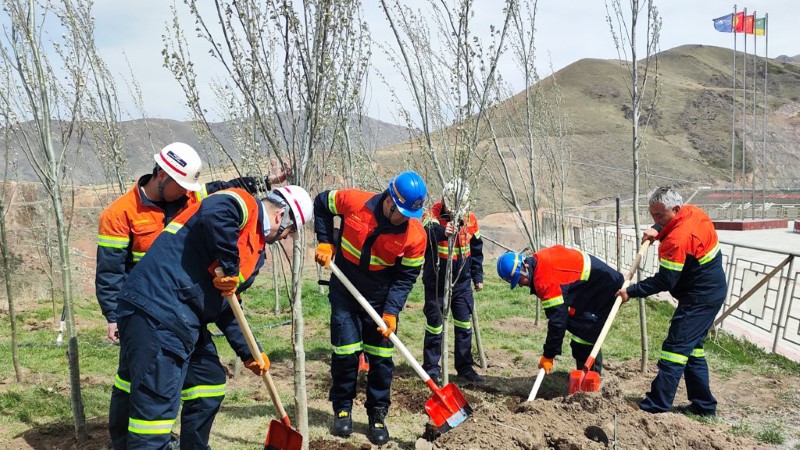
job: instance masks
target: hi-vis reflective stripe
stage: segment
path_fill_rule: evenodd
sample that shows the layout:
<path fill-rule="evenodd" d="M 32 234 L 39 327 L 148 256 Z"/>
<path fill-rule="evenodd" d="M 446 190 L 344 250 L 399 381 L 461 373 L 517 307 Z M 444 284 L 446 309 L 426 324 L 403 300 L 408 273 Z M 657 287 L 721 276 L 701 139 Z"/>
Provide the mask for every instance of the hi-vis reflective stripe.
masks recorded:
<path fill-rule="evenodd" d="M 341 246 L 344 251 L 346 251 L 355 257 L 356 259 L 360 259 L 361 255 L 361 251 L 355 248 L 348 240 L 343 237 L 342 236 L 341 242 Z"/>
<path fill-rule="evenodd" d="M 378 257 L 374 255 L 370 255 L 370 265 L 376 265 L 388 267 L 394 265 L 393 263 L 389 263 Z"/>
<path fill-rule="evenodd" d="M 114 387 L 115 387 L 129 394 L 130 394 L 130 385 L 131 385 L 130 381 L 124 380 L 117 374 L 115 377 Z"/>
<path fill-rule="evenodd" d="M 719 244 L 720 243 L 717 243 L 714 248 L 713 248 L 705 255 L 699 259 L 699 264 L 703 265 L 713 260 L 719 252 L 720 251 Z"/>
<path fill-rule="evenodd" d="M 703 348 L 695 348 L 690 355 L 692 357 L 699 358 L 703 358 L 705 357 L 705 353 Z"/>
<path fill-rule="evenodd" d="M 420 257 L 413 258 L 409 258 L 403 257 L 401 260 L 401 264 L 405 266 L 412 267 L 419 267 L 423 265 L 424 261 L 424 256 L 420 256 Z"/>
<path fill-rule="evenodd" d="M 333 346 L 333 352 L 338 355 L 349 355 L 363 350 L 363 342 L 359 341 L 359 342 L 342 346 Z"/>
<path fill-rule="evenodd" d="M 584 252 L 581 252 L 583 259 L 583 268 L 580 280 L 585 281 L 589 279 L 591 268 L 591 261 L 588 254 Z"/>
<path fill-rule="evenodd" d="M 196 200 L 201 201 L 209 196 L 206 185 L 204 184 L 203 183 L 201 190 L 195 192 Z"/>
<path fill-rule="evenodd" d="M 225 393 L 226 384 L 220 384 L 218 385 L 198 385 L 181 391 L 181 401 L 193 400 L 199 398 L 215 397 L 224 396 L 226 392 Z"/>
<path fill-rule="evenodd" d="M 665 268 L 666 269 L 676 271 L 682 271 L 684 264 L 671 261 L 662 258 L 658 261 L 660 261 L 660 266 Z"/>
<path fill-rule="evenodd" d="M 248 212 L 247 205 L 245 201 L 241 196 L 236 193 L 228 191 L 221 191 L 215 194 L 229 195 L 234 198 L 240 206 L 243 216 L 242 222 L 240 223 L 238 227 L 240 230 L 243 229 L 247 222 L 248 218 Z"/>
<path fill-rule="evenodd" d="M 331 190 L 328 194 L 328 207 L 329 211 L 336 215 L 338 215 L 338 211 L 336 207 L 336 203 L 335 199 L 336 195 L 338 192 L 338 190 Z"/>
<path fill-rule="evenodd" d="M 688 361 L 688 357 L 683 355 L 662 350 L 661 353 L 660 359 L 665 361 L 672 362 L 677 364 L 686 365 Z"/>
<path fill-rule="evenodd" d="M 164 229 L 164 231 L 173 234 L 177 234 L 177 232 L 181 230 L 183 226 L 183 224 L 172 221 Z"/>
<path fill-rule="evenodd" d="M 545 309 L 563 304 L 564 303 L 563 298 L 563 296 L 559 296 L 547 300 L 543 300 L 542 305 L 543 309 Z"/>
<path fill-rule="evenodd" d="M 441 334 L 443 331 L 443 325 L 436 326 L 432 326 L 428 324 L 426 324 L 426 331 L 430 333 L 430 334 L 437 335 Z"/>
<path fill-rule="evenodd" d="M 453 258 L 463 257 L 464 258 L 471 256 L 471 248 L 468 244 L 467 246 L 455 247 L 453 249 Z M 446 246 L 437 245 L 437 250 L 440 258 L 447 258 L 448 254 L 448 247 Z"/>
<path fill-rule="evenodd" d="M 129 422 L 128 431 L 137 434 L 169 434 L 176 419 L 168 420 L 159 420 L 151 421 L 129 418 Z"/>
<path fill-rule="evenodd" d="M 103 247 L 124 249 L 128 247 L 130 240 L 128 237 L 122 237 L 106 235 L 98 235 L 98 246 Z"/>
<path fill-rule="evenodd" d="M 455 327 L 467 330 L 471 329 L 471 322 L 469 321 L 460 321 L 453 319 L 454 327 Z"/>
<path fill-rule="evenodd" d="M 574 335 L 572 335 L 571 338 L 571 340 L 579 344 L 586 345 L 594 345 L 594 343 L 584 340 Z"/>
<path fill-rule="evenodd" d="M 391 358 L 394 352 L 394 348 L 379 347 L 376 346 L 364 345 L 364 350 L 366 354 L 387 358 Z"/>
<path fill-rule="evenodd" d="M 132 252 L 133 262 L 137 262 L 143 258 L 146 252 Z"/>

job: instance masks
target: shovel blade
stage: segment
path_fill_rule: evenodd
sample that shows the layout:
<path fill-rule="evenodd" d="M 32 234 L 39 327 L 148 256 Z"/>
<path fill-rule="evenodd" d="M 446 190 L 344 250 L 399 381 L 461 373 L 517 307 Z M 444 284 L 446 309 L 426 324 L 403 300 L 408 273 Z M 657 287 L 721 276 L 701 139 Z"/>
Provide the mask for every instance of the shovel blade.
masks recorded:
<path fill-rule="evenodd" d="M 599 373 L 594 371 L 589 371 L 585 376 L 581 384 L 581 390 L 585 392 L 598 392 L 600 389 L 601 382 Z"/>
<path fill-rule="evenodd" d="M 462 393 L 455 384 L 450 383 L 434 392 L 434 395 L 425 403 L 425 410 L 441 433 L 444 433 L 459 425 L 472 413 L 472 409 L 468 404 Z"/>
<path fill-rule="evenodd" d="M 265 443 L 264 450 L 301 450 L 303 438 L 300 433 L 280 421 L 272 420 L 268 429 Z"/>
<path fill-rule="evenodd" d="M 570 395 L 577 392 L 581 392 L 584 379 L 587 372 L 581 369 L 575 369 L 570 372 L 569 383 L 569 388 L 568 392 Z"/>

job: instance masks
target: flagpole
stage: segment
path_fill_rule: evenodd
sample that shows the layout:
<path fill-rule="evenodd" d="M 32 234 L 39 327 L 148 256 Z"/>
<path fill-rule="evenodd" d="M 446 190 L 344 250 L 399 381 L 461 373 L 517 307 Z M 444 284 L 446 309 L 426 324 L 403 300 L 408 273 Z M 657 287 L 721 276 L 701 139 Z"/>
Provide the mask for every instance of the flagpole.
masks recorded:
<path fill-rule="evenodd" d="M 737 11 L 737 6 L 734 4 L 733 8 L 734 12 L 731 20 L 734 40 L 733 62 L 732 77 L 733 82 L 732 99 L 732 117 L 731 140 L 731 174 L 730 197 L 730 203 L 729 207 L 731 220 L 734 220 L 734 199 L 735 177 L 735 140 L 736 106 L 735 102 L 736 90 L 736 57 L 737 49 L 736 30 L 735 23 Z"/>
<path fill-rule="evenodd" d="M 756 40 L 757 36 L 755 32 L 755 22 L 757 13 L 754 9 L 753 14 L 753 66 L 752 83 L 753 87 L 752 98 L 752 126 L 751 139 L 753 142 L 754 151 L 756 151 L 756 146 L 755 142 L 757 122 L 756 113 L 756 104 L 757 92 L 756 85 L 757 63 L 757 45 Z M 751 218 L 755 220 L 755 195 L 756 173 L 756 168 L 755 161 L 758 156 L 754 156 L 753 175 L 751 182 Z"/>
<path fill-rule="evenodd" d="M 767 165 L 766 160 L 767 150 L 766 152 L 767 143 L 766 139 L 767 121 L 768 97 L 768 86 L 767 82 L 768 70 L 768 14 L 765 12 L 764 19 L 765 53 L 764 56 L 764 125 L 762 129 L 762 138 L 763 142 L 762 149 L 762 171 L 764 175 L 762 177 L 762 214 L 765 219 L 766 215 L 765 206 L 766 204 L 766 167 Z"/>
<path fill-rule="evenodd" d="M 743 29 L 744 40 L 743 59 L 743 90 L 742 121 L 743 127 L 742 131 L 741 170 L 742 176 L 740 190 L 741 192 L 740 197 L 741 219 L 744 220 L 745 216 L 744 203 L 743 205 L 746 179 L 746 139 L 747 135 L 746 106 L 746 67 L 747 45 L 746 34 Z M 743 10 L 743 16 L 742 18 L 743 24 L 746 20 L 747 14 L 747 10 L 746 6 Z"/>

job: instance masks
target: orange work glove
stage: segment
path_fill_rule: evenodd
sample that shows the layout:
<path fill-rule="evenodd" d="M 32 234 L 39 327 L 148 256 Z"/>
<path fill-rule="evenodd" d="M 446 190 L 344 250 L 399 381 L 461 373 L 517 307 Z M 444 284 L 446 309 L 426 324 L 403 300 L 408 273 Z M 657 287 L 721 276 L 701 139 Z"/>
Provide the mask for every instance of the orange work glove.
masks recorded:
<path fill-rule="evenodd" d="M 270 366 L 270 361 L 266 353 L 262 352 L 261 356 L 263 360 L 263 364 L 259 364 L 256 360 L 252 358 L 248 359 L 244 362 L 245 367 L 250 370 L 256 375 L 260 376 L 269 370 Z"/>
<path fill-rule="evenodd" d="M 396 332 L 397 326 L 397 316 L 385 313 L 382 315 L 382 319 L 386 324 L 388 328 L 386 329 L 378 328 L 378 332 L 382 334 L 385 338 L 389 338 L 390 334 Z"/>
<path fill-rule="evenodd" d="M 328 268 L 332 259 L 334 251 L 334 246 L 329 243 L 319 243 L 317 246 L 315 256 L 315 261 L 320 265 L 326 268 Z"/>
<path fill-rule="evenodd" d="M 222 276 L 224 277 L 214 276 L 213 283 L 216 288 L 221 291 L 222 296 L 226 297 L 231 296 L 235 293 L 235 290 L 238 285 L 238 278 L 233 276 Z"/>
<path fill-rule="evenodd" d="M 553 367 L 554 363 L 554 358 L 547 358 L 543 356 L 540 359 L 539 365 L 538 367 L 545 370 L 545 373 L 548 374 L 550 373 Z"/>

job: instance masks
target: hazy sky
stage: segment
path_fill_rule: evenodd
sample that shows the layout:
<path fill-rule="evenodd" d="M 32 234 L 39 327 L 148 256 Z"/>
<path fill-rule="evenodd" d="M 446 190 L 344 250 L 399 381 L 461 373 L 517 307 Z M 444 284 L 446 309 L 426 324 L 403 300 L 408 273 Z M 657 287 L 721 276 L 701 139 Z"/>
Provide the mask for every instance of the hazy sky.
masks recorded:
<path fill-rule="evenodd" d="M 98 0 L 94 6 L 98 45 L 113 73 L 127 76 L 128 70 L 122 53 L 126 54 L 136 78 L 142 87 L 145 107 L 149 116 L 182 120 L 188 117 L 182 92 L 168 70 L 162 67 L 162 36 L 170 19 L 170 0 L 138 0 L 134 2 L 115 0 Z M 618 57 L 606 20 L 606 8 L 604 0 L 539 0 L 536 41 L 538 65 L 541 75 L 549 74 L 549 59 L 556 70 L 582 58 L 610 59 Z M 661 0 L 656 3 L 663 21 L 660 49 L 665 50 L 685 44 L 700 44 L 733 48 L 733 34 L 715 31 L 711 19 L 733 12 L 734 3 L 713 0 Z M 749 14 L 756 10 L 758 17 L 769 14 L 769 56 L 800 54 L 800 41 L 797 30 L 798 0 L 760 0 L 737 4 L 739 12 L 746 7 Z M 367 96 L 367 111 L 370 116 L 390 122 L 397 122 L 385 100 L 386 92 L 380 82 L 374 81 Z M 501 0 L 476 0 L 476 27 L 483 29 L 501 22 Z M 365 17 L 370 26 L 373 39 L 383 41 L 391 37 L 377 0 L 366 0 Z M 196 71 L 208 80 L 219 74 L 217 64 L 201 57 L 208 46 L 192 46 L 192 53 L 197 56 Z M 524 88 L 512 61 L 508 60 L 500 67 L 505 79 L 518 91 Z M 381 71 L 389 72 L 376 47 L 373 64 Z M 758 55 L 764 55 L 764 38 L 758 37 Z M 752 54 L 753 37 L 749 35 L 747 47 Z M 743 41 L 740 34 L 737 48 L 742 51 Z M 176 5 L 181 12 L 187 8 L 179 1 Z M 120 81 L 120 91 L 126 88 Z M 391 73 L 384 74 L 391 79 Z"/>

